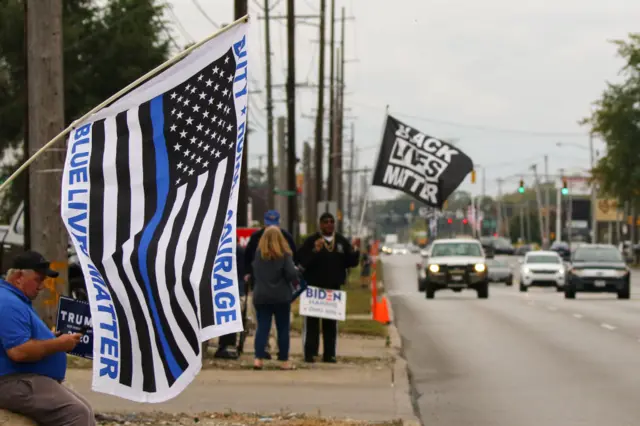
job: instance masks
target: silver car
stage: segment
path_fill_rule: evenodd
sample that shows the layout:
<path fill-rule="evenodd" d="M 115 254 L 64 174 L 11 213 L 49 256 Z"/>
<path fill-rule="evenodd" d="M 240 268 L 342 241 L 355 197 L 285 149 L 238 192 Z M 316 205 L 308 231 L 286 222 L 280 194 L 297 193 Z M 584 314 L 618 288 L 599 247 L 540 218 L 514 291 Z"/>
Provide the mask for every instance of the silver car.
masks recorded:
<path fill-rule="evenodd" d="M 488 276 L 489 282 L 496 283 L 504 283 L 508 286 L 512 286 L 513 282 L 513 267 L 506 261 L 501 259 L 497 259 L 487 259 L 486 262 L 488 270 Z"/>

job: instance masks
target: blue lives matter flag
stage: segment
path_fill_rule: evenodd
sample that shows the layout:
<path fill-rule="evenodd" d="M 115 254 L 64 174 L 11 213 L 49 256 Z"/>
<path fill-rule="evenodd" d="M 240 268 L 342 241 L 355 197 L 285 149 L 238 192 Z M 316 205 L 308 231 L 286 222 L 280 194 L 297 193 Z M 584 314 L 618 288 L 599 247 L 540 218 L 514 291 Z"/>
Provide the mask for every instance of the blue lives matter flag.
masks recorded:
<path fill-rule="evenodd" d="M 241 159 L 246 129 L 247 99 L 247 24 L 240 24 L 206 43 L 165 71 L 77 126 L 71 133 L 63 178 L 62 215 L 80 258 L 89 295 L 94 335 L 93 390 L 141 402 L 161 402 L 177 396 L 194 378 L 202 367 L 201 342 L 221 335 L 242 331 L 235 255 L 236 219 Z"/>

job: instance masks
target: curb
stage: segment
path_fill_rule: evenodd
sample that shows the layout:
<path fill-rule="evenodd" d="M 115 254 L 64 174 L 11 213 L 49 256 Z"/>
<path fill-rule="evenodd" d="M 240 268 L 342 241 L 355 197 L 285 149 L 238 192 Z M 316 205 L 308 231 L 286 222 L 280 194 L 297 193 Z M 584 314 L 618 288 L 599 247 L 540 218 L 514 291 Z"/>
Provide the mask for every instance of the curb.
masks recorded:
<path fill-rule="evenodd" d="M 406 361 L 402 355 L 402 341 L 398 330 L 395 324 L 393 310 L 389 299 L 387 305 L 388 305 L 391 322 L 388 326 L 388 331 L 391 347 L 395 360 L 392 373 L 392 386 L 394 389 L 394 399 L 396 410 L 395 416 L 402 420 L 404 426 L 421 426 L 421 422 L 415 414 L 411 396 L 411 391 Z"/>

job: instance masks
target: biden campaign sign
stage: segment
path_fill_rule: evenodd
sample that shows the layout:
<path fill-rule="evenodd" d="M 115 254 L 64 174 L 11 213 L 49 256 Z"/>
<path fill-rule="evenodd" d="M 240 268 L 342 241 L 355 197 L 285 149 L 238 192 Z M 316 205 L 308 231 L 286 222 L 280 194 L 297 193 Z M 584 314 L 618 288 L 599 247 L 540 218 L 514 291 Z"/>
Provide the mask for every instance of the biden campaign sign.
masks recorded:
<path fill-rule="evenodd" d="M 346 319 L 346 292 L 339 290 L 332 290 L 319 288 L 317 287 L 309 286 L 305 289 L 300 296 L 299 314 L 303 316 L 315 317 L 343 321 Z"/>

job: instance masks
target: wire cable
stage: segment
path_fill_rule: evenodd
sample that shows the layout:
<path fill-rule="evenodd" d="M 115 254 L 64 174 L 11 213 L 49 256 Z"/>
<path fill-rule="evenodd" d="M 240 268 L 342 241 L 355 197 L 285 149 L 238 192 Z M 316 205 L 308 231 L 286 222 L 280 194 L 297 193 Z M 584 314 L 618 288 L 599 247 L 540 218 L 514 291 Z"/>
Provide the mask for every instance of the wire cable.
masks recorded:
<path fill-rule="evenodd" d="M 445 120 L 409 114 L 397 111 L 392 111 L 393 115 L 409 118 L 431 123 L 447 125 L 455 127 L 462 127 L 491 132 L 508 133 L 521 134 L 536 137 L 584 137 L 588 135 L 588 131 L 584 133 L 572 132 L 537 131 L 518 129 L 479 125 Z M 378 110 L 383 109 L 382 107 L 369 105 L 353 101 L 350 101 L 350 103 L 366 108 Z"/>
<path fill-rule="evenodd" d="M 201 5 L 198 0 L 192 0 L 192 1 L 196 7 L 205 18 L 213 27 L 220 30 L 221 26 L 212 20 L 204 9 Z"/>

